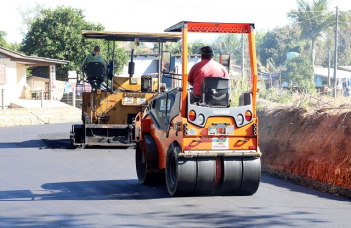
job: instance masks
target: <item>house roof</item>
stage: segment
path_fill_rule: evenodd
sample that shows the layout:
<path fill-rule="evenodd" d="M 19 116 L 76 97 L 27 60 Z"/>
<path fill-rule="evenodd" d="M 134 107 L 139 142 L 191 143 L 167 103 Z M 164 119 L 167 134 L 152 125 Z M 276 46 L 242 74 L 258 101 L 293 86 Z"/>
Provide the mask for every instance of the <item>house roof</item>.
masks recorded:
<path fill-rule="evenodd" d="M 41 57 L 29 56 L 22 55 L 18 53 L 11 51 L 2 47 L 0 47 L 0 58 L 3 56 L 10 58 L 10 60 L 30 66 L 46 66 L 58 64 L 67 64 L 70 62 L 66 60 L 53 59 Z"/>
<path fill-rule="evenodd" d="M 258 79 L 259 81 L 264 80 L 278 80 L 279 78 L 280 72 L 263 72 L 258 70 L 257 72 L 258 74 Z M 231 63 L 231 67 L 236 68 L 241 70 L 241 66 L 232 64 Z M 251 72 L 251 68 L 249 67 L 244 68 L 246 71 Z M 237 72 L 236 75 L 240 75 L 241 78 L 241 72 Z M 231 73 L 234 74 L 235 76 L 235 73 Z"/>
<path fill-rule="evenodd" d="M 337 69 L 340 70 L 347 71 L 351 72 L 351 66 L 338 66 Z"/>
<path fill-rule="evenodd" d="M 314 75 L 323 77 L 327 78 L 328 76 L 328 68 L 314 68 Z M 346 71 L 337 69 L 336 76 L 338 78 L 351 78 L 351 72 Z M 334 76 L 334 68 L 330 68 L 330 77 L 333 78 Z"/>

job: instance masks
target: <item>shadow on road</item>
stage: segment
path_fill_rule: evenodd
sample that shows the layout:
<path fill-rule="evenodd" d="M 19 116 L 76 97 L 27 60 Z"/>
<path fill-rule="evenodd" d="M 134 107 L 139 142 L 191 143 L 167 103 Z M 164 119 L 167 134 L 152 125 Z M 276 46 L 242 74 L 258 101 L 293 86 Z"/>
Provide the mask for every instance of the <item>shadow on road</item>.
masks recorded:
<path fill-rule="evenodd" d="M 298 211 L 286 213 L 246 214 L 225 210 L 213 212 L 194 212 L 195 208 L 191 213 L 183 213 L 180 211 L 153 211 L 146 213 L 127 213 L 103 214 L 110 219 L 109 224 L 114 224 L 113 227 L 144 227 L 148 228 L 161 227 L 289 227 L 293 226 L 297 227 L 306 226 L 317 227 L 321 225 L 327 226 L 331 223 L 321 219 L 312 218 L 316 215 L 312 213 Z M 88 214 L 60 214 L 60 216 L 56 216 L 45 214 L 28 217 L 4 217 L 0 216 L 0 226 L 3 227 L 104 227 L 104 225 L 98 222 L 92 223 L 91 217 L 99 218 L 102 214 L 93 213 Z"/>
<path fill-rule="evenodd" d="M 210 204 L 200 210 L 196 208 L 203 207 L 207 197 L 202 198 L 196 197 L 171 199 L 167 192 L 165 185 L 149 186 L 140 185 L 136 179 L 121 180 L 83 181 L 49 183 L 43 184 L 39 190 L 22 190 L 0 191 L 0 201 L 24 201 L 31 202 L 60 200 L 81 201 L 106 200 L 115 201 L 134 200 L 140 200 L 140 205 L 150 205 L 145 208 L 135 212 L 126 213 L 122 211 L 111 211 L 108 215 L 116 226 L 143 227 L 155 227 L 155 220 L 161 227 L 206 227 L 210 226 L 219 227 L 262 227 L 309 226 L 316 227 L 330 223 L 308 209 L 298 208 L 292 209 L 288 212 L 281 212 L 279 213 L 275 210 L 271 211 L 269 206 L 251 207 L 240 206 L 228 207 L 227 200 L 218 198 L 219 202 L 223 202 L 222 210 L 218 210 L 218 205 L 212 210 Z M 80 214 L 63 214 L 58 217 L 48 214 L 26 217 L 0 217 L 0 227 L 39 227 L 68 226 L 89 227 L 100 226 L 97 224 L 90 224 L 86 219 L 92 216 L 98 217 L 102 214 Z M 264 177 L 262 182 L 281 186 L 272 178 Z M 167 210 L 160 210 L 159 206 L 168 203 Z M 161 201 L 152 201 L 155 199 L 165 199 Z M 150 199 L 149 203 L 142 202 Z M 291 189 L 294 191 L 301 191 L 298 189 Z"/>
<path fill-rule="evenodd" d="M 29 140 L 21 142 L 12 142 L 0 143 L 0 148 L 6 149 L 11 148 L 29 148 L 48 149 L 54 149 L 67 150 L 71 151 L 76 149 L 80 149 L 81 148 L 72 147 L 71 144 L 70 139 L 39 139 L 37 140 Z M 104 148 L 113 149 L 124 149 L 133 148 L 129 146 L 124 147 L 120 146 L 121 147 L 111 146 L 87 146 L 83 149 L 87 150 L 92 149 L 106 149 Z"/>
<path fill-rule="evenodd" d="M 48 149 L 71 149 L 70 142 L 69 140 L 65 139 L 52 139 L 48 140 L 44 139 L 39 139 L 37 140 L 29 140 L 21 142 L 12 142 L 0 143 L 0 148 L 29 148 Z"/>
<path fill-rule="evenodd" d="M 63 182 L 55 183 L 47 183 L 42 185 L 40 190 L 35 191 L 27 190 L 0 191 L 0 201 L 28 201 L 33 200 L 37 201 L 54 200 L 141 200 L 161 198 L 168 198 L 169 196 L 165 185 L 149 186 L 141 185 L 136 179 L 130 179 L 126 180 L 114 180 L 92 181 Z"/>
<path fill-rule="evenodd" d="M 60 132 L 62 133 L 38 134 L 39 139 L 34 139 L 26 140 L 21 142 L 17 142 L 15 141 L 19 139 L 11 139 L 14 141 L 6 142 L 1 142 L 0 144 L 0 148 L 29 148 L 50 149 L 71 149 L 70 141 L 69 137 L 69 133 L 65 132 Z"/>
<path fill-rule="evenodd" d="M 243 213 L 240 209 L 236 210 L 226 210 L 204 213 L 206 212 L 195 212 L 192 209 L 189 213 L 178 211 L 169 212 L 169 211 L 164 212 L 162 211 L 145 213 L 136 215 L 134 214 L 127 214 L 123 213 L 114 215 L 117 216 L 117 220 L 121 220 L 126 217 L 134 217 L 135 218 L 139 216 L 143 218 L 147 218 L 152 221 L 162 221 L 162 227 L 281 227 L 294 226 L 301 227 L 301 224 L 308 224 L 313 227 L 317 227 L 322 224 L 328 224 L 325 220 L 314 218 L 315 214 L 304 211 L 295 211 L 287 213 L 269 213 L 268 210 L 265 214 L 258 210 L 257 213 Z M 144 225 L 139 223 L 137 218 L 134 223 L 127 223 L 121 224 L 121 226 L 136 227 L 155 227 L 155 225 Z"/>
<path fill-rule="evenodd" d="M 0 216 L 0 227 L 25 227 L 29 228 L 48 227 L 93 227 L 93 225 L 85 221 L 90 216 L 96 216 L 95 212 L 94 214 L 60 214 L 59 216 L 55 216 L 47 214 L 42 214 L 33 216 L 21 217 L 6 217 Z"/>

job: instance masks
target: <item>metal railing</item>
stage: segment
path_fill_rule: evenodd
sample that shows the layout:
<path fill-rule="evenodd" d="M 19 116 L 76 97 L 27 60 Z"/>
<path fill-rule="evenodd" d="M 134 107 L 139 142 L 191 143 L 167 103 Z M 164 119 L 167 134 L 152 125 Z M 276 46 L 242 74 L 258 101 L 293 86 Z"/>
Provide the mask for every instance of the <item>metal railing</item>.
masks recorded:
<path fill-rule="evenodd" d="M 5 96 L 4 95 L 5 89 L 1 89 L 0 94 L 1 101 L 0 99 L 1 103 L 0 104 L 3 111 L 5 108 L 5 98 L 4 100 Z"/>
<path fill-rule="evenodd" d="M 60 101 L 68 105 L 70 105 L 80 109 L 82 108 L 81 103 L 82 105 L 82 94 L 77 94 L 76 92 L 76 88 L 73 88 L 73 91 L 68 93 L 64 93 Z"/>
<path fill-rule="evenodd" d="M 71 106 L 81 109 L 82 99 L 82 94 L 76 94 L 76 88 L 72 88 L 73 92 L 65 93 L 58 98 L 54 95 L 52 99 L 50 99 L 50 94 L 44 89 L 34 89 L 36 90 L 31 89 L 23 90 L 21 94 L 18 98 L 10 99 L 14 97 L 8 93 L 7 89 L 0 89 L 0 109 L 22 108 L 27 107 L 34 108 L 38 108 L 53 107 L 50 101 L 51 100 L 64 103 Z"/>

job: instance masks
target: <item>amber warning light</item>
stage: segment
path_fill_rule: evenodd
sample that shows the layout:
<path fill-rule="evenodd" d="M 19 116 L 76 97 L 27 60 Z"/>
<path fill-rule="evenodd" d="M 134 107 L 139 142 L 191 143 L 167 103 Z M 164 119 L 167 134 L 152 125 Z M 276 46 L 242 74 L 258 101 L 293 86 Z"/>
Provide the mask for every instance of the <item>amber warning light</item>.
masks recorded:
<path fill-rule="evenodd" d="M 252 118 L 252 113 L 250 111 L 246 111 L 245 115 L 245 119 L 248 121 L 250 121 Z"/>
<path fill-rule="evenodd" d="M 190 111 L 188 116 L 191 121 L 194 121 L 196 117 L 196 115 L 195 111 L 192 110 Z"/>

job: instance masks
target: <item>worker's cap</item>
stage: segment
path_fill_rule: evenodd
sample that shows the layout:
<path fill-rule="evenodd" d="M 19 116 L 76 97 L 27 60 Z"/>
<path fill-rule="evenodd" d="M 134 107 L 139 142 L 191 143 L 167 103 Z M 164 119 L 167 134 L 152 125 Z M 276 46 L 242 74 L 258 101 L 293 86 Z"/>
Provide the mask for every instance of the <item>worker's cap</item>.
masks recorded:
<path fill-rule="evenodd" d="M 213 51 L 211 47 L 209 46 L 204 46 L 206 47 L 202 47 L 200 50 L 200 54 L 203 56 L 213 56 Z"/>

